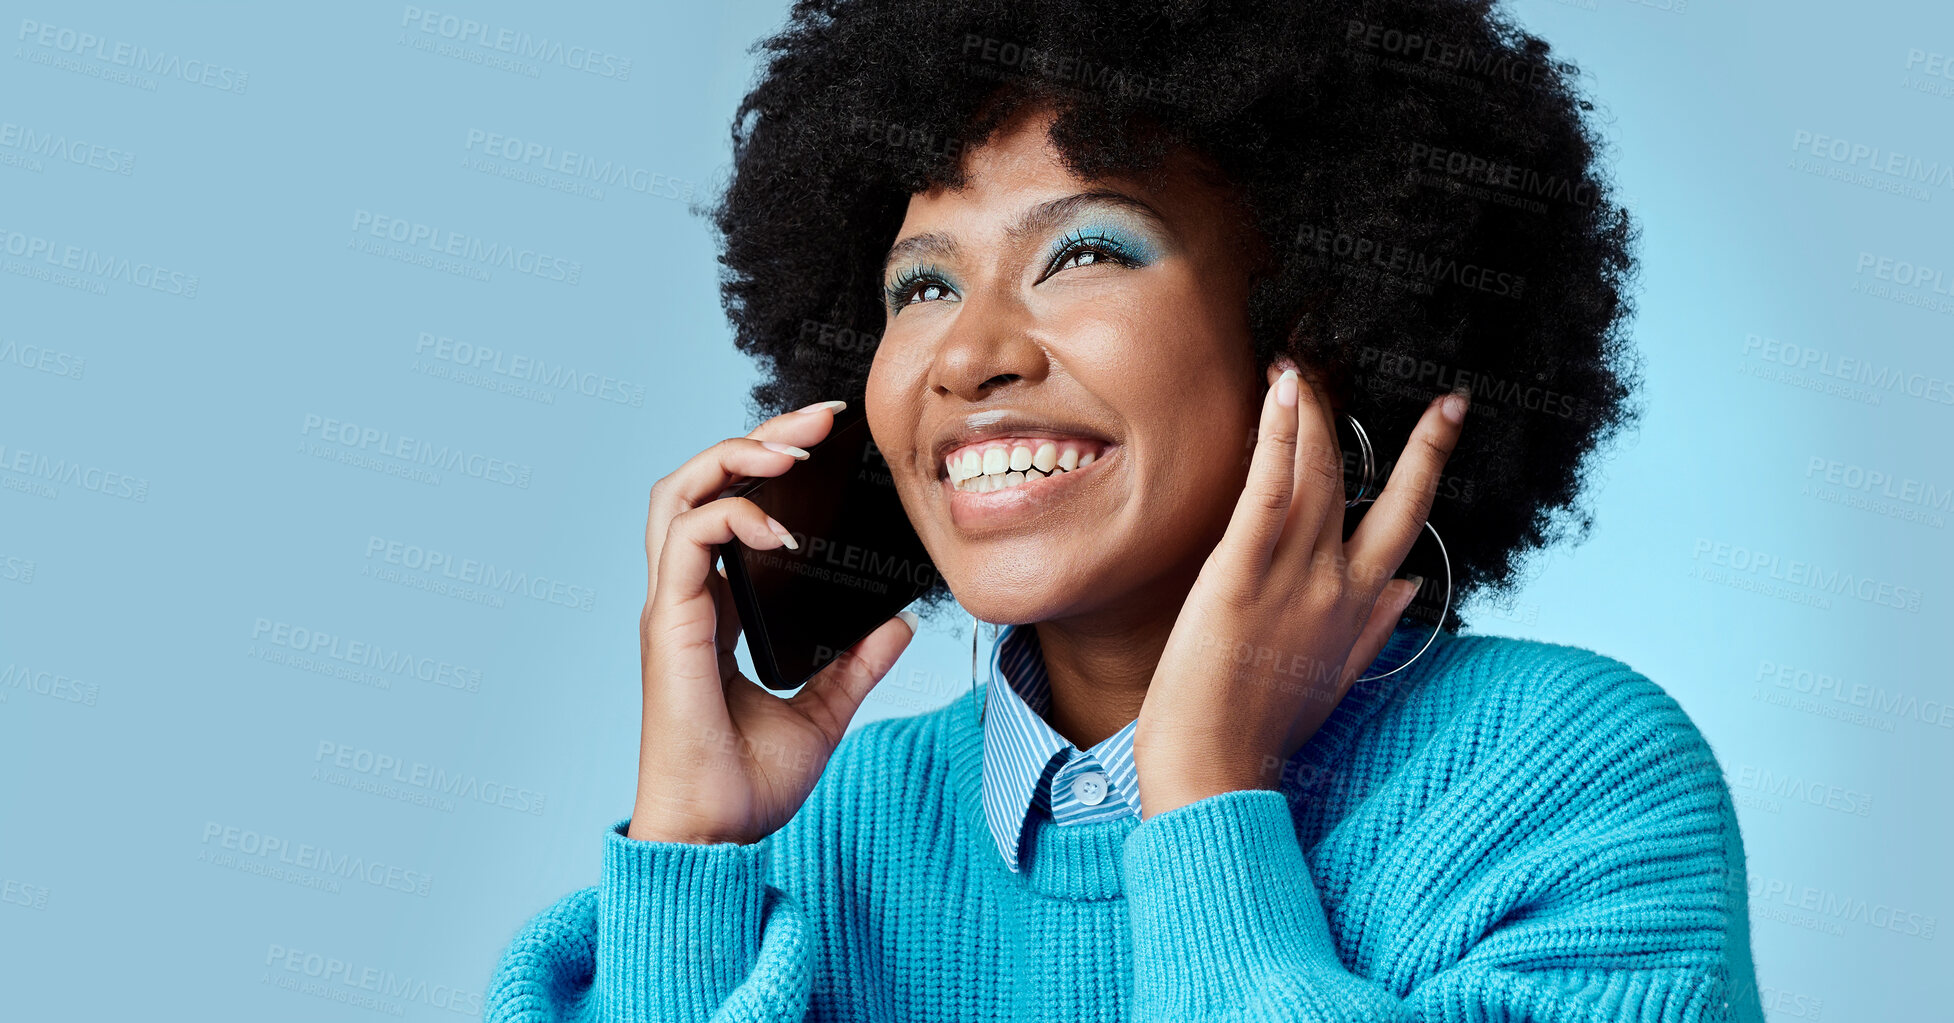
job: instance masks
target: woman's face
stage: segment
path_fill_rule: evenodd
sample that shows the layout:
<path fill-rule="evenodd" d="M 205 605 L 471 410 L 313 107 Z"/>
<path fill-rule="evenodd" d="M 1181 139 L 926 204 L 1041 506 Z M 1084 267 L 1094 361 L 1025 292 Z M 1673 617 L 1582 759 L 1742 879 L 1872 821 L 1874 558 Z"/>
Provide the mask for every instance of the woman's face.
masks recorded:
<path fill-rule="evenodd" d="M 1197 180 L 1177 157 L 1165 188 L 1149 189 L 1132 179 L 1083 180 L 1072 175 L 1044 138 L 1051 111 L 1030 108 L 965 157 L 968 187 L 913 195 L 884 273 L 886 329 L 873 361 L 865 395 L 871 434 L 892 468 L 906 511 L 959 603 L 987 622 L 1048 621 L 1122 606 L 1156 606 L 1161 585 L 1189 586 L 1224 530 L 1242 488 L 1264 386 L 1253 360 L 1246 318 L 1250 253 L 1220 189 Z"/>

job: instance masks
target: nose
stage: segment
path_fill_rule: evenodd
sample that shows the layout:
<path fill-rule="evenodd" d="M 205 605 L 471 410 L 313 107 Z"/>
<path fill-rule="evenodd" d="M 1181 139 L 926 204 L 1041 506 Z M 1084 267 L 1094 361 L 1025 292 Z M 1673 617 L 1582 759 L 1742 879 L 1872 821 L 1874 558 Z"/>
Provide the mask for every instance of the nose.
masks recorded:
<path fill-rule="evenodd" d="M 1013 383 L 1043 381 L 1050 371 L 1049 354 L 1032 329 L 1031 312 L 1021 303 L 967 298 L 956 315 L 956 321 L 943 336 L 933 353 L 927 384 L 932 395 L 978 403 Z"/>

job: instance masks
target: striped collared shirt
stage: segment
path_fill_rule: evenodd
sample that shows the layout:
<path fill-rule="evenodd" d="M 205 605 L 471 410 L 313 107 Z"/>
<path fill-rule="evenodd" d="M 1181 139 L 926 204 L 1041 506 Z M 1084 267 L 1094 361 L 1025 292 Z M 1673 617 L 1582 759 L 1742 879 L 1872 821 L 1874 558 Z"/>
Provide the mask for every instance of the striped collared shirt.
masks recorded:
<path fill-rule="evenodd" d="M 1060 826 L 1098 822 L 1141 812 L 1131 745 L 1138 718 L 1083 752 L 1045 723 L 1051 700 L 1050 682 L 1035 628 L 1007 624 L 996 638 L 985 688 L 984 740 L 982 787 L 985 816 L 1000 853 L 1011 870 L 1017 873 L 1022 840 L 1034 811 L 1046 813 Z M 1364 675 L 1374 675 L 1404 663 L 1423 643 L 1429 631 L 1399 628 Z M 1298 776 L 1293 760 L 1282 776 L 1284 790 L 1293 789 Z"/>

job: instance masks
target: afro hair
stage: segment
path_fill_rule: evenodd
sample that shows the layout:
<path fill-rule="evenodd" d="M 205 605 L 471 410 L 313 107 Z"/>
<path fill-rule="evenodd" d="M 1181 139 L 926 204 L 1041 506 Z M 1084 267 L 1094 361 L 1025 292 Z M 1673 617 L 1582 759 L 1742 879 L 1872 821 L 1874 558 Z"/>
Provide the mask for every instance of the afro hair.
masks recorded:
<path fill-rule="evenodd" d="M 1034 0 L 825 0 L 795 3 L 785 28 L 759 44 L 764 68 L 733 119 L 733 173 L 709 214 L 722 239 L 721 295 L 739 348 L 761 364 L 749 407 L 763 417 L 836 396 L 860 402 L 884 319 L 881 267 L 914 192 L 961 184 L 959 159 L 1028 102 L 1056 109 L 1049 140 L 1079 177 L 1158 174 L 1170 148 L 1189 147 L 1225 176 L 1261 239 L 1247 317 L 1259 366 L 1286 352 L 1306 367 L 1377 442 L 1380 476 L 1432 397 L 1465 386 L 1473 395 L 1465 429 L 1440 481 L 1429 521 L 1444 538 L 1455 588 L 1445 626 L 1460 628 L 1459 602 L 1476 592 L 1510 589 L 1529 554 L 1592 528 L 1580 491 L 1598 451 L 1635 420 L 1636 357 L 1627 340 L 1636 227 L 1613 197 L 1579 71 L 1483 0 L 1309 0 L 1305 2 L 1119 3 Z M 922 602 L 927 612 L 951 597 L 941 579 Z"/>

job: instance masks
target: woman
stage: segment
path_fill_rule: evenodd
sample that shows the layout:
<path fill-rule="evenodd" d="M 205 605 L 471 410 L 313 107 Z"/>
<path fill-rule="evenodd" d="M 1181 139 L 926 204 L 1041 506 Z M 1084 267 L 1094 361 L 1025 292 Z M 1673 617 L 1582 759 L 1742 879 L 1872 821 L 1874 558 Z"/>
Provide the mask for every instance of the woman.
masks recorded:
<path fill-rule="evenodd" d="M 1741 839 L 1715 756 L 1672 698 L 1618 661 L 1567 646 L 1459 634 L 1458 598 L 1496 589 L 1571 516 L 1588 456 L 1630 417 L 1624 329 L 1632 228 L 1603 185 L 1568 67 L 1478 2 L 1346 0 L 1203 10 L 854 3 L 800 4 L 735 122 L 736 174 L 717 212 L 737 342 L 770 368 L 754 399 L 774 417 L 697 455 L 653 485 L 648 518 L 641 759 L 636 807 L 604 835 L 603 879 L 532 918 L 508 947 L 488 997 L 489 1019 L 1757 1020 Z M 783 474 L 857 401 L 944 583 L 923 602 L 1004 624 L 985 687 L 934 712 L 846 727 L 913 635 L 918 618 L 905 611 L 784 701 L 739 678 L 732 653 L 739 626 L 712 545 L 783 546 L 794 528 L 723 492 L 740 479 Z M 1394 579 L 1429 524 L 1446 544 L 1444 627 L 1428 645 L 1405 606 L 1430 579 Z M 1347 414 L 1379 441 L 1381 490 L 1351 530 L 1336 424 Z"/>

